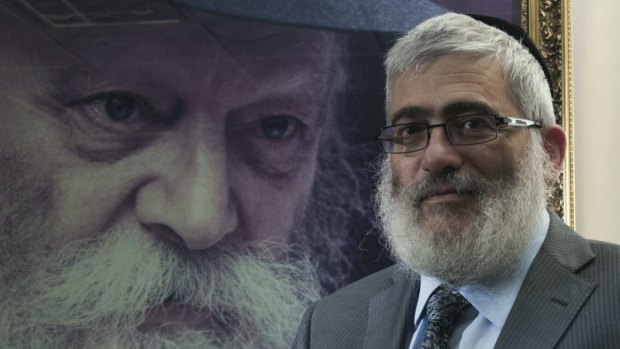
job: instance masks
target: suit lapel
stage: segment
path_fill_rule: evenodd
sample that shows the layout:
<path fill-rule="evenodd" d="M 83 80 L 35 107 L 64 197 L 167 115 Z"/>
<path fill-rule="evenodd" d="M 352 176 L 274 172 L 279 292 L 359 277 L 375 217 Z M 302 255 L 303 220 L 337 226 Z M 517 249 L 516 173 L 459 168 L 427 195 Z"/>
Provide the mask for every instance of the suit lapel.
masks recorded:
<path fill-rule="evenodd" d="M 396 270 L 393 280 L 393 284 L 389 287 L 371 298 L 368 305 L 368 316 L 366 332 L 363 349 L 370 349 L 382 348 L 387 349 L 399 349 L 403 348 L 408 333 L 412 325 L 413 312 L 411 310 L 412 296 L 419 294 L 419 280 L 412 280 L 404 275 L 405 274 Z"/>
<path fill-rule="evenodd" d="M 558 217 L 551 213 L 551 223 L 547 237 L 542 247 L 532 264 L 494 348 L 512 348 L 516 347 L 539 348 L 549 348 L 554 347 L 587 299 L 596 288 L 596 284 L 578 277 L 575 273 L 594 258 L 594 254 L 591 250 L 586 240 L 579 236 L 561 221 Z"/>

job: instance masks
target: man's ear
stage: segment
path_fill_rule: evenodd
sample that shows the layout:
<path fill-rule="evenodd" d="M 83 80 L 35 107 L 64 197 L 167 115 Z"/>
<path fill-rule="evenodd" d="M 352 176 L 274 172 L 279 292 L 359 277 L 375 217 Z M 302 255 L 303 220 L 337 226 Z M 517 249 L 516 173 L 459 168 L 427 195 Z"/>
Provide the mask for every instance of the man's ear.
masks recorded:
<path fill-rule="evenodd" d="M 549 184 L 555 183 L 562 171 L 565 155 L 567 142 L 564 130 L 560 125 L 551 125 L 549 126 L 545 126 L 541 131 L 545 151 L 549 161 L 549 167 L 545 169 L 545 181 Z"/>

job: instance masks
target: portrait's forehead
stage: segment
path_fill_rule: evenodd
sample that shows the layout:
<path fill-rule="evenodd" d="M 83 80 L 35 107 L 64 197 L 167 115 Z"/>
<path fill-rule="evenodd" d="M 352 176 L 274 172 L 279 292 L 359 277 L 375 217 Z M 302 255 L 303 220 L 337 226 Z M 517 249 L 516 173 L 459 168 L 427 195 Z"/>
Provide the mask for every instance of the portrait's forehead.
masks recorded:
<path fill-rule="evenodd" d="M 23 45 L 27 49 L 32 49 L 34 45 L 43 46 L 41 42 L 48 38 L 59 46 L 73 50 L 100 48 L 122 48 L 123 44 L 135 46 L 138 40 L 142 45 L 155 42 L 168 40 L 167 44 L 174 45 L 174 41 L 196 45 L 207 36 L 218 38 L 221 45 L 239 43 L 248 47 L 249 42 L 254 44 L 254 49 L 261 46 L 274 52 L 287 50 L 294 53 L 297 48 L 309 52 L 323 51 L 330 48 L 332 34 L 319 30 L 271 23 L 212 13 L 164 1 L 155 0 L 147 1 L 94 0 L 78 2 L 79 7 L 71 2 L 55 0 L 24 0 L 18 5 L 3 10 L 3 17 L 11 17 L 13 24 L 8 25 L 9 21 L 5 21 L 4 31 L 14 33 L 21 30 L 42 40 L 34 40 L 31 45 Z M 260 51 L 253 50 L 255 55 L 260 55 Z"/>
<path fill-rule="evenodd" d="M 329 31 L 324 30 L 292 25 L 273 23 L 264 21 L 238 17 L 183 7 L 177 8 L 183 16 L 183 21 L 200 25 L 227 38 L 241 40 L 252 40 L 264 38 L 283 33 L 295 34 L 304 37 L 305 40 L 317 40 L 311 38 L 322 38 L 329 35 Z"/>

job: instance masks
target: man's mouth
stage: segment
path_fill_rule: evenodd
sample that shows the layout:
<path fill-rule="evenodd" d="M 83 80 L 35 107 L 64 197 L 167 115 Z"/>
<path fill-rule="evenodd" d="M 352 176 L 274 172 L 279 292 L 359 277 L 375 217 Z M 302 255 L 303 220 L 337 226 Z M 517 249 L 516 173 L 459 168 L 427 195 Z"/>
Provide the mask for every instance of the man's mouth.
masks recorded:
<path fill-rule="evenodd" d="M 462 200 L 466 197 L 465 193 L 459 193 L 456 188 L 452 187 L 445 187 L 428 192 L 421 196 L 419 202 L 422 203 L 447 203 Z"/>

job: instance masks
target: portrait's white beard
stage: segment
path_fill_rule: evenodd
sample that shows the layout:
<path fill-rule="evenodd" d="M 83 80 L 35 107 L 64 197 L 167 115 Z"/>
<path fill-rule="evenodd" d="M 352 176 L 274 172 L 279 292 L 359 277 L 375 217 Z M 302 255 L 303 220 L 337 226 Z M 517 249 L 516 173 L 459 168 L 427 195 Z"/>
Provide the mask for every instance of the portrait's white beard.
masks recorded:
<path fill-rule="evenodd" d="M 309 303 L 319 298 L 321 289 L 315 276 L 332 290 L 345 280 L 351 264 L 344 252 L 349 247 L 349 239 L 345 233 L 350 212 L 361 205 L 361 198 L 350 193 L 357 189 L 356 177 L 349 172 L 339 176 L 343 163 L 340 157 L 321 156 L 321 161 L 328 165 L 319 172 L 318 195 L 311 200 L 312 206 L 291 238 L 297 249 L 290 251 L 288 246 L 279 246 L 286 260 L 272 258 L 266 246 L 246 246 L 220 244 L 201 253 L 189 254 L 152 239 L 148 232 L 128 226 L 121 226 L 106 232 L 99 232 L 96 240 L 74 241 L 56 252 L 44 246 L 60 238 L 46 229 L 45 218 L 51 205 L 53 184 L 47 176 L 28 166 L 30 160 L 17 157 L 18 152 L 0 141 L 0 310 L 0 348 L 289 348 L 295 336 L 300 319 Z M 196 321 L 209 327 L 200 329 L 171 324 L 158 328 L 146 328 L 140 325 L 151 308 L 170 300 L 202 309 L 205 319 Z M 326 190 L 324 186 L 335 183 L 338 189 Z M 301 253 L 310 254 L 312 263 L 301 257 Z"/>
<path fill-rule="evenodd" d="M 55 251 L 36 250 L 16 251 L 22 261 L 12 266 L 2 265 L 4 269 L 16 267 L 20 270 L 2 273 L 11 279 L 3 281 L 0 297 L 0 348 L 280 348 L 289 348 L 296 333 L 298 322 L 309 301 L 319 297 L 312 267 L 306 260 L 277 261 L 265 246 L 232 246 L 212 248 L 198 253 L 182 252 L 154 239 L 145 232 L 121 226 L 98 235 L 95 239 L 73 242 Z M 185 305 L 197 312 L 196 325 L 170 324 L 138 329 L 149 310 L 167 302 Z"/>
<path fill-rule="evenodd" d="M 449 174 L 432 175 L 406 188 L 400 188 L 394 184 L 388 160 L 382 162 L 377 197 L 378 209 L 384 233 L 392 253 L 407 269 L 416 273 L 437 278 L 453 286 L 484 284 L 489 285 L 507 275 L 516 267 L 523 252 L 530 240 L 535 222 L 539 219 L 545 204 L 545 194 L 544 169 L 548 162 L 539 137 L 531 137 L 527 147 L 525 160 L 514 168 L 503 168 L 499 178 L 485 178 L 461 171 L 456 171 Z M 446 184 L 455 185 L 458 191 L 476 200 L 478 206 L 471 220 L 463 215 L 473 215 L 470 211 L 447 204 L 422 213 L 419 202 L 421 197 L 440 188 Z"/>

